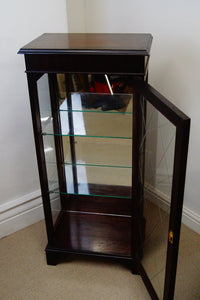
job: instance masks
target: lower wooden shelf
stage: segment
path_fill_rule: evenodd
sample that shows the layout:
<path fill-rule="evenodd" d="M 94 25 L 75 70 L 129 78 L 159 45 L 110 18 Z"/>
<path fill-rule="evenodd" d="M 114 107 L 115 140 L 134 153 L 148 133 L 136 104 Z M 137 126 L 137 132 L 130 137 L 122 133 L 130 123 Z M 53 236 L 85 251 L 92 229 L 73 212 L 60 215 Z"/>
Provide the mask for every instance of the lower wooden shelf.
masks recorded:
<path fill-rule="evenodd" d="M 120 198 L 121 194 L 125 195 L 130 193 L 130 188 L 124 187 L 119 188 L 119 197 L 113 197 L 82 195 L 62 195 L 62 199 L 63 209 L 60 211 L 55 224 L 54 233 L 51 243 L 49 243 L 46 249 L 47 257 L 47 262 L 50 264 L 55 264 L 56 256 L 63 254 L 77 254 L 110 257 L 128 260 L 132 260 L 131 246 L 133 242 L 132 237 L 133 216 L 132 211 L 132 203 L 133 199 L 124 198 Z M 144 221 L 142 216 L 140 220 L 142 230 L 144 233 Z M 103 189 L 101 186 L 97 188 Z M 134 226 L 138 226 L 137 222 Z"/>
<path fill-rule="evenodd" d="M 112 255 L 123 256 L 131 256 L 131 217 L 106 215 L 93 213 L 87 213 L 66 211 L 60 213 L 55 232 L 53 241 L 53 245 L 55 248 L 59 248 L 67 250 L 70 252 L 90 252 L 98 254 Z"/>

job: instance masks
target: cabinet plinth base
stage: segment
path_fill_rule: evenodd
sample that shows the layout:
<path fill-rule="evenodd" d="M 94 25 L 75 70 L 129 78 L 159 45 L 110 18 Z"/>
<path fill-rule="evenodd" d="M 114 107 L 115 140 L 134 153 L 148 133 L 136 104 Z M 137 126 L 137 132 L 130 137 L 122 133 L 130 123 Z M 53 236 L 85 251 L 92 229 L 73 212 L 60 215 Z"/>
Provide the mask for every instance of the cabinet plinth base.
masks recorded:
<path fill-rule="evenodd" d="M 45 248 L 46 256 L 46 260 L 48 265 L 56 266 L 58 264 L 62 262 L 64 262 L 71 261 L 77 257 L 82 257 L 86 258 L 90 257 L 90 259 L 95 259 L 95 261 L 99 262 L 107 260 L 107 261 L 112 262 L 118 263 L 124 266 L 132 272 L 132 274 L 137 275 L 139 274 L 135 263 L 133 258 L 129 257 L 123 257 L 112 255 L 106 255 L 98 253 L 80 252 L 76 252 L 68 250 L 60 249 L 55 249 L 54 247 L 47 245 L 46 250 Z"/>

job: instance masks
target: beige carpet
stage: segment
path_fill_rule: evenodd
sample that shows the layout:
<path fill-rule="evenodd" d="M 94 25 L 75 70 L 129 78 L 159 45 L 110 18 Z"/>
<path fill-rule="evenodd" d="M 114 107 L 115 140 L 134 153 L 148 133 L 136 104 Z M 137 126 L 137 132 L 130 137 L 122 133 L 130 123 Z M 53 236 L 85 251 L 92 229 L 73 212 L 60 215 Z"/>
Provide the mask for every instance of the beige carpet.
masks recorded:
<path fill-rule="evenodd" d="M 0 299 L 5 300 L 24 299 L 31 300 L 48 299 L 92 300 L 96 300 L 136 299 L 140 300 L 150 299 L 146 291 L 140 276 L 135 276 L 127 269 L 119 264 L 102 261 L 88 260 L 82 260 L 78 259 L 65 263 L 61 263 L 56 266 L 48 266 L 45 259 L 44 250 L 46 243 L 44 222 L 40 222 L 0 240 L 1 270 L 1 276 L 0 280 L 1 284 L 0 295 Z"/>
<path fill-rule="evenodd" d="M 150 299 L 141 279 L 140 276 L 132 275 L 128 269 L 117 263 L 113 263 L 106 261 L 91 259 L 75 259 L 69 262 L 61 263 L 56 266 L 47 266 L 45 258 L 44 250 L 46 243 L 46 236 L 44 222 L 42 221 L 0 240 L 0 257 L 1 261 L 0 282 L 0 300 L 25 300 L 56 299 L 60 300 L 64 299 L 77 300 L 124 300 L 133 299 L 140 300 Z M 178 280 L 175 299 L 186 300 L 193 300 L 200 299 L 200 291 L 199 287 L 200 279 L 200 254 L 200 236 L 188 229 L 184 225 L 184 232 L 181 251 L 182 255 L 180 258 L 181 268 L 179 267 Z M 190 243 L 189 248 L 187 243 L 188 239 Z"/>

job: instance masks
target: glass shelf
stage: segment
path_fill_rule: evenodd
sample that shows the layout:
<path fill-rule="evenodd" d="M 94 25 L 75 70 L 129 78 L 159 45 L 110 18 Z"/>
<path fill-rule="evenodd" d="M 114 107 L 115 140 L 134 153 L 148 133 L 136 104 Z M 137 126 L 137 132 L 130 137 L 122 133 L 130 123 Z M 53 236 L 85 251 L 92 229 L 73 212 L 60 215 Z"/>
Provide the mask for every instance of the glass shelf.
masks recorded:
<path fill-rule="evenodd" d="M 75 148 L 75 160 L 72 161 L 71 155 L 70 142 L 69 137 L 64 136 L 66 137 L 62 137 L 63 151 L 64 158 L 63 159 L 63 164 L 69 165 L 75 163 L 81 165 L 106 166 L 109 167 L 109 166 L 119 168 L 132 168 L 132 141 L 130 140 L 103 139 L 99 138 L 89 139 L 91 138 L 76 138 L 74 142 Z M 55 150 L 54 137 L 48 135 L 43 137 L 43 141 L 44 141 L 46 162 L 50 165 L 56 165 L 56 159 Z"/>
<path fill-rule="evenodd" d="M 132 94 L 116 94 L 110 95 L 112 94 L 82 93 L 71 93 L 69 96 L 70 102 L 65 99 L 64 101 L 60 101 L 59 110 L 62 111 L 78 112 L 101 113 L 117 114 L 132 115 Z"/>
<path fill-rule="evenodd" d="M 74 163 L 66 163 L 68 162 L 62 164 L 63 168 L 66 164 L 66 166 L 77 166 L 92 167 L 97 167 L 112 168 L 120 168 L 131 169 L 132 167 L 125 166 L 113 165 L 104 165 L 94 164 L 78 163 L 80 162 Z M 47 161 L 48 166 L 49 165 L 53 165 L 56 166 L 56 162 Z"/>
<path fill-rule="evenodd" d="M 80 137 L 89 137 L 129 139 L 133 138 L 132 137 L 132 106 L 131 95 L 122 94 L 113 96 L 111 95 L 103 94 L 86 94 L 72 93 L 70 100 L 65 99 L 61 104 L 59 110 L 60 119 L 61 127 L 61 132 L 54 132 L 52 124 L 53 120 L 50 114 L 48 116 L 47 114 L 42 119 L 42 134 L 45 135 L 71 136 Z M 105 99 L 109 104 L 110 108 L 115 106 L 111 106 L 112 102 L 112 97 L 115 97 L 115 102 L 119 98 L 121 102 L 123 98 L 126 105 L 123 109 L 124 111 L 113 110 L 102 111 L 102 107 L 98 107 L 95 109 L 92 107 L 86 109 L 82 99 L 84 95 L 88 97 L 93 100 L 94 96 L 96 100 L 100 99 L 99 102 L 103 101 L 105 107 Z M 101 98 L 102 96 L 103 100 Z"/>
<path fill-rule="evenodd" d="M 103 165 L 125 167 L 132 167 L 132 139 L 112 139 L 92 138 L 94 139 L 88 138 L 81 138 L 75 137 L 75 144 L 76 162 L 81 163 L 97 165 Z M 69 154 L 70 153 L 69 138 L 65 137 L 63 139 L 65 162 L 67 163 L 71 163 L 71 158 Z"/>
<path fill-rule="evenodd" d="M 91 185 L 91 192 L 83 193 L 85 192 L 76 192 L 78 193 L 72 192 L 60 192 L 59 189 L 49 190 L 49 193 L 53 194 L 68 195 L 90 196 L 97 197 L 114 198 L 127 199 L 131 199 L 131 191 L 128 186 L 126 191 L 124 187 L 125 195 L 120 195 L 120 192 L 116 192 L 115 194 L 113 190 L 112 192 L 114 193 L 109 195 L 109 194 L 105 192 L 106 188 L 106 186 L 103 192 L 103 187 L 99 192 L 99 193 L 92 189 L 94 188 Z M 79 188 L 83 190 L 84 189 L 88 188 L 88 186 L 86 185 L 81 185 L 80 183 Z M 122 188 L 121 192 L 121 194 L 123 190 Z"/>
<path fill-rule="evenodd" d="M 96 113 L 107 114 L 105 113 L 112 114 L 119 114 L 128 115 L 132 115 L 132 112 L 114 111 L 103 111 L 98 109 L 94 110 L 91 110 L 87 109 L 89 110 L 83 109 L 80 110 L 76 109 L 78 110 L 74 109 L 59 109 L 59 112 L 65 111 L 68 112 L 76 112 L 91 113 Z"/>
<path fill-rule="evenodd" d="M 66 164 L 64 165 L 66 180 L 66 185 L 67 193 L 63 194 L 83 195 L 98 196 L 110 197 L 131 198 L 131 192 L 132 170 L 133 169 L 129 168 L 107 166 L 79 165 Z M 49 189 L 51 193 L 63 193 L 63 191 L 59 191 L 58 187 L 59 185 L 57 176 L 52 176 L 52 172 L 50 177 L 54 180 L 49 181 Z M 56 167 L 54 164 L 54 170 Z"/>
<path fill-rule="evenodd" d="M 64 163 L 64 165 L 74 166 L 78 166 L 91 167 L 98 167 L 113 168 L 122 168 L 131 169 L 131 167 L 125 166 L 107 165 L 91 164 L 82 163 L 76 162 L 78 163 L 66 163 L 68 162 Z"/>
<path fill-rule="evenodd" d="M 42 132 L 43 137 L 44 136 L 46 135 L 59 136 L 65 136 L 80 137 L 98 138 L 107 138 L 111 139 L 111 138 L 115 139 L 113 138 L 118 139 L 132 139 L 132 137 L 115 136 L 95 135 L 86 135 L 70 134 L 66 134 L 54 133 L 46 132 Z"/>

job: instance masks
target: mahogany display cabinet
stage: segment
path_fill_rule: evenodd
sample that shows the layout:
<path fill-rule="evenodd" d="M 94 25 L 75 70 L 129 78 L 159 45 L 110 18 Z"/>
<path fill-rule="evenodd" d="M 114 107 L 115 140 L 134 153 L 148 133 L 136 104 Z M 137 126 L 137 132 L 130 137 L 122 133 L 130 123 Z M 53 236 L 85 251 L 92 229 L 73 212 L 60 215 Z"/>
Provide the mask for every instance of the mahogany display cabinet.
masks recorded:
<path fill-rule="evenodd" d="M 69 255 L 80 255 L 102 257 L 126 262 L 133 272 L 141 276 L 152 299 L 173 299 L 175 282 L 185 177 L 189 134 L 190 119 L 157 91 L 147 83 L 149 58 L 152 39 L 151 34 L 66 34 L 44 34 L 20 49 L 19 53 L 25 55 L 26 70 L 27 74 L 35 142 L 48 241 L 46 249 L 47 264 L 54 265 Z M 148 163 L 155 160 L 147 158 L 147 153 L 159 153 L 159 147 L 151 144 L 151 140 L 158 140 L 158 128 L 167 128 L 173 127 L 174 131 L 170 196 L 166 242 L 167 247 L 164 268 L 165 272 L 162 297 L 158 293 L 144 264 L 147 256 L 144 250 L 149 223 L 153 217 L 145 216 L 144 210 L 145 192 L 149 186 L 146 182 Z M 157 133 L 150 140 L 146 139 L 149 131 L 148 127 L 152 117 L 148 115 L 150 105 L 156 116 L 155 128 Z"/>

